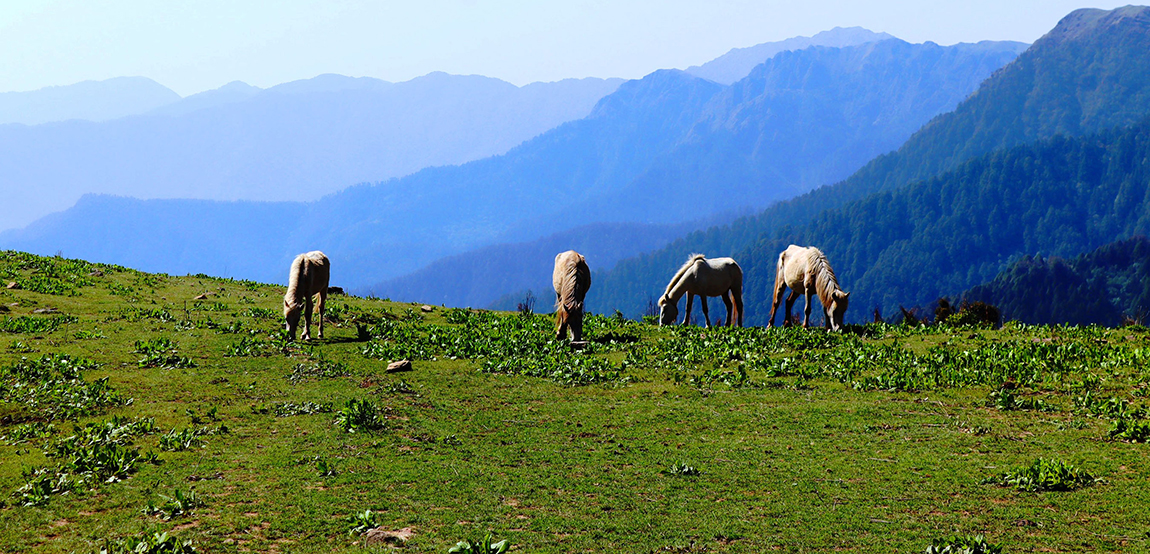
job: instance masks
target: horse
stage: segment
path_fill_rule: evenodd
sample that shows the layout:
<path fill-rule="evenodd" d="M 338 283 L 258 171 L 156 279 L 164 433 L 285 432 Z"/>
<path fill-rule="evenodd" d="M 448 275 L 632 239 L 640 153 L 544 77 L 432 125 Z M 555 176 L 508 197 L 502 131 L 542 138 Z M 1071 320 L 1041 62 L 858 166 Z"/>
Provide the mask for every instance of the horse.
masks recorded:
<path fill-rule="evenodd" d="M 313 296 L 319 294 L 319 299 L 317 307 L 319 312 L 319 338 L 323 338 L 324 316 L 324 308 L 327 295 L 330 273 L 330 261 L 320 250 L 297 255 L 292 264 L 289 276 L 289 284 L 284 297 L 283 311 L 287 322 L 286 329 L 291 340 L 295 341 L 295 336 L 299 321 L 301 308 L 304 314 L 305 323 L 301 340 L 310 340 L 310 329 L 313 307 Z"/>
<path fill-rule="evenodd" d="M 665 291 L 658 303 L 660 307 L 660 325 L 673 324 L 677 319 L 678 313 L 677 302 L 683 295 L 687 295 L 684 325 L 690 325 L 693 296 L 699 295 L 707 327 L 711 327 L 706 296 L 720 296 L 727 308 L 726 326 L 730 326 L 737 320 L 738 326 L 743 327 L 743 302 L 742 295 L 743 273 L 738 264 L 731 258 L 717 258 L 708 260 L 702 254 L 693 254 L 676 273 L 667 286 Z"/>
<path fill-rule="evenodd" d="M 786 288 L 790 287 L 792 291 L 786 302 L 786 321 L 790 320 L 793 304 L 799 295 L 805 295 L 805 303 L 803 327 L 808 329 L 812 298 L 816 293 L 824 307 L 824 323 L 826 328 L 835 331 L 841 330 L 850 293 L 841 290 L 833 270 L 824 254 L 817 248 L 791 245 L 779 255 L 770 318 L 767 326 L 771 327 Z"/>
<path fill-rule="evenodd" d="M 582 342 L 582 323 L 584 312 L 584 300 L 591 283 L 591 274 L 584 257 L 573 249 L 556 255 L 553 274 L 553 284 L 556 294 L 557 333 L 556 340 L 562 340 L 569 331 L 573 342 Z"/>

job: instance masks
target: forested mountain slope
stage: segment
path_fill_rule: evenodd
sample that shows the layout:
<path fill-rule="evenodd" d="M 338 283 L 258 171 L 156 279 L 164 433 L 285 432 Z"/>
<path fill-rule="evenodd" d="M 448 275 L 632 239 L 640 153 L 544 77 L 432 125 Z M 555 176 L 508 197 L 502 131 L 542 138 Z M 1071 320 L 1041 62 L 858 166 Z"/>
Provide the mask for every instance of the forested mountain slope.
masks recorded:
<path fill-rule="evenodd" d="M 996 149 L 1034 141 L 1060 134 L 1075 136 L 1137 121 L 1150 110 L 1150 7 L 1128 7 L 1110 11 L 1088 9 L 1075 11 L 1010 64 L 997 72 L 953 111 L 937 117 L 893 153 L 876 158 L 846 180 L 811 192 L 725 226 L 693 233 L 658 251 L 621 262 L 609 273 L 598 275 L 602 295 L 589 300 L 593 310 L 607 311 L 619 308 L 630 314 L 640 313 L 651 291 L 661 288 L 674 270 L 692 251 L 718 256 L 735 254 L 764 237 L 774 237 L 785 228 L 805 225 L 823 211 L 840 207 L 879 191 L 895 189 L 951 168 L 962 161 Z"/>
<path fill-rule="evenodd" d="M 1078 325 L 1097 324 L 1112 326 L 1122 324 L 1124 317 L 1145 324 L 1150 313 L 1150 241 L 1144 235 L 1104 245 L 1095 250 L 1070 259 L 1058 257 L 1025 256 L 1013 263 L 995 277 L 993 281 L 977 286 L 960 295 L 965 300 L 986 302 L 998 306 L 1004 321 L 1015 320 L 1033 324 L 1061 323 Z"/>
<path fill-rule="evenodd" d="M 851 292 L 850 321 L 868 320 L 874 307 L 889 315 L 902 306 L 927 305 L 941 296 L 952 296 L 997 276 L 1011 261 L 1026 253 L 1071 257 L 1120 238 L 1150 232 L 1150 118 L 1134 126 L 1080 138 L 1059 137 L 986 155 L 937 176 L 897 190 L 880 192 L 837 209 L 825 211 L 805 225 L 788 228 L 760 241 L 737 256 L 746 276 L 745 292 L 748 320 L 766 324 L 778 253 L 791 243 L 817 245 L 827 255 L 844 289 Z"/>

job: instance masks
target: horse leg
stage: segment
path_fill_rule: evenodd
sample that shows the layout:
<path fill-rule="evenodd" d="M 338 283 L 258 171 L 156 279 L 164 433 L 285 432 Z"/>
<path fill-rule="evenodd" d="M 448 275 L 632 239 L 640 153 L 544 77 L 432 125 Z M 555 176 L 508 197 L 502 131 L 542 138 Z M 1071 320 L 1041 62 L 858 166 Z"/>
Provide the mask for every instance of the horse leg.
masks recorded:
<path fill-rule="evenodd" d="M 804 295 L 805 301 L 804 314 L 803 327 L 804 329 L 809 328 L 809 318 L 811 310 L 813 291 L 809 291 Z"/>
<path fill-rule="evenodd" d="M 306 295 L 305 299 L 304 314 L 304 331 L 301 340 L 311 340 L 310 329 L 313 306 L 313 299 L 310 295 Z"/>
<path fill-rule="evenodd" d="M 325 308 L 327 292 L 326 287 L 319 293 L 318 313 L 319 311 L 319 337 L 321 340 L 324 336 L 324 320 Z"/>
<path fill-rule="evenodd" d="M 743 327 L 743 301 L 741 293 L 741 287 L 732 289 L 731 294 L 737 313 L 737 321 L 739 328 Z M 773 313 L 772 315 L 772 321 L 773 319 Z"/>
<path fill-rule="evenodd" d="M 730 297 L 726 292 L 720 297 L 723 301 L 727 311 L 727 316 L 724 324 L 728 327 L 732 326 L 733 322 L 732 301 Z"/>
<path fill-rule="evenodd" d="M 683 325 L 690 325 L 690 321 L 693 307 L 693 293 L 688 293 L 685 308 L 685 313 Z"/>
<path fill-rule="evenodd" d="M 767 327 L 773 326 L 778 307 L 782 304 L 784 294 L 786 290 L 786 284 L 779 282 L 776 286 L 772 301 L 772 305 L 770 317 Z M 790 308 L 788 306 L 787 311 L 787 319 L 789 319 Z M 739 296 L 739 303 L 741 307 L 741 293 Z M 785 326 L 787 320 L 784 320 L 783 325 Z M 740 306 L 740 312 L 742 311 Z"/>
<path fill-rule="evenodd" d="M 785 310 L 786 310 L 785 315 L 784 326 L 789 325 L 791 320 L 791 315 L 793 306 L 799 295 L 799 291 L 796 289 L 792 289 L 791 294 L 787 297 L 786 301 Z"/>
<path fill-rule="evenodd" d="M 700 299 L 701 305 L 705 320 L 707 329 L 711 327 L 711 323 L 709 318 L 707 298 L 705 295 L 700 295 Z"/>
<path fill-rule="evenodd" d="M 571 331 L 572 339 L 573 341 L 578 342 L 582 341 L 582 313 L 580 313 L 575 316 L 570 318 L 568 324 Z"/>

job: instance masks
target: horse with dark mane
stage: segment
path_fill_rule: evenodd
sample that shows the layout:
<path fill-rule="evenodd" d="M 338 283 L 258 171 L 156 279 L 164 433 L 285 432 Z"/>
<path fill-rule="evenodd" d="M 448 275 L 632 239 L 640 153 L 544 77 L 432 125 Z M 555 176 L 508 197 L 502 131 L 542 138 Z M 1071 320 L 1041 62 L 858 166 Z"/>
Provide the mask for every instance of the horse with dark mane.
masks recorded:
<path fill-rule="evenodd" d="M 294 342 L 301 312 L 303 311 L 305 323 L 301 340 L 309 340 L 313 305 L 313 296 L 318 294 L 319 330 L 319 338 L 323 338 L 324 316 L 324 308 L 330 276 L 330 261 L 320 250 L 297 255 L 292 264 L 289 276 L 289 284 L 284 297 L 284 315 L 287 321 L 286 331 Z"/>
<path fill-rule="evenodd" d="M 667 286 L 663 296 L 659 299 L 661 325 L 673 324 L 677 319 L 678 313 L 677 302 L 685 293 L 687 297 L 684 325 L 690 324 L 693 297 L 698 294 L 707 326 L 711 327 L 706 297 L 711 296 L 720 296 L 727 308 L 726 326 L 731 326 L 737 321 L 738 326 L 743 327 L 743 305 L 742 294 L 743 273 L 737 263 L 731 258 L 706 259 L 702 254 L 694 254 L 681 266 Z"/>
<path fill-rule="evenodd" d="M 555 339 L 562 340 L 569 332 L 573 342 L 582 342 L 582 323 L 584 312 L 584 300 L 591 283 L 591 273 L 584 257 L 573 249 L 556 255 L 553 276 L 553 284 L 556 294 L 557 334 Z"/>
<path fill-rule="evenodd" d="M 792 245 L 779 254 L 772 305 L 768 327 L 772 326 L 778 307 L 788 286 L 793 290 L 786 300 L 786 321 L 790 320 L 793 304 L 799 295 L 805 295 L 805 302 L 803 327 L 808 328 L 812 297 L 817 295 L 823 305 L 825 328 L 837 331 L 841 329 L 848 304 L 849 293 L 840 289 L 837 279 L 825 255 L 817 248 Z"/>

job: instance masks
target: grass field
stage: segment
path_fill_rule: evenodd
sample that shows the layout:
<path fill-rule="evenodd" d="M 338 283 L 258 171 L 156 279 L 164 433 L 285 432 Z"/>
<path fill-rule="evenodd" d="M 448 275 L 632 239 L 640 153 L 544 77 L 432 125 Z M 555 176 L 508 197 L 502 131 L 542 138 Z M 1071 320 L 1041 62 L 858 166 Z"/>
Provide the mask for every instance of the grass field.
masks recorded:
<path fill-rule="evenodd" d="M 856 326 L 839 335 L 818 330 L 662 328 L 612 317 L 593 316 L 585 328 L 591 344 L 580 352 L 552 340 L 551 318 L 421 306 L 342 296 L 330 297 L 325 339 L 290 343 L 281 330 L 282 287 L 202 276 L 172 277 L 77 261 L 0 252 L 0 295 L 0 552 L 91 552 L 134 548 L 135 541 L 168 532 L 167 551 L 232 552 L 352 552 L 393 547 L 366 545 L 363 529 L 410 530 L 407 552 L 445 552 L 459 541 L 491 535 L 522 552 L 923 552 L 936 540 L 977 535 L 1009 552 L 1130 552 L 1150 546 L 1150 427 L 1143 407 L 1149 379 L 1150 335 L 1145 328 L 1068 328 L 1007 325 L 1003 328 Z M 386 373 L 388 361 L 412 359 L 413 371 Z"/>

